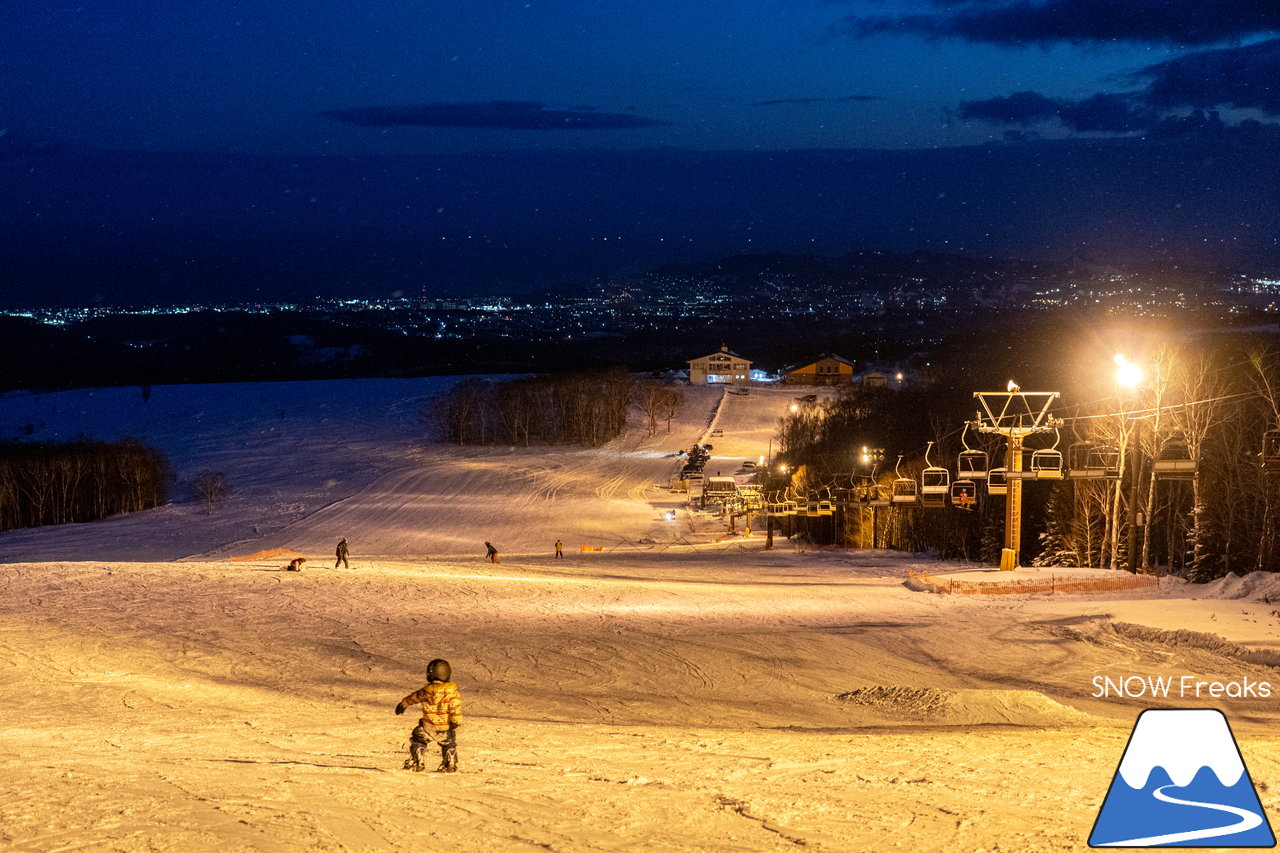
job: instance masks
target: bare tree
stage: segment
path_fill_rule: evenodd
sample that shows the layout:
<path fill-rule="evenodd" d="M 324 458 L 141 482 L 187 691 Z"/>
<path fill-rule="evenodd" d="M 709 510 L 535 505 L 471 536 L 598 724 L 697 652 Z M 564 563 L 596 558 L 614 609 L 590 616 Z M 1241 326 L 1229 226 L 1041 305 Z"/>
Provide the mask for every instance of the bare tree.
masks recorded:
<path fill-rule="evenodd" d="M 1191 485 L 1191 512 L 1189 536 L 1191 544 L 1190 564 L 1194 567 L 1200 565 L 1205 558 L 1204 527 L 1206 511 L 1202 486 L 1201 463 L 1210 431 L 1217 425 L 1226 389 L 1223 375 L 1203 352 L 1183 359 L 1174 377 L 1184 403 L 1172 411 L 1171 418 L 1174 427 L 1184 438 L 1194 469 Z"/>
<path fill-rule="evenodd" d="M 229 486 L 228 479 L 224 473 L 210 470 L 206 470 L 199 473 L 193 482 L 193 490 L 197 498 L 204 503 L 207 513 L 212 513 L 213 509 L 222 503 L 226 498 L 229 492 Z"/>

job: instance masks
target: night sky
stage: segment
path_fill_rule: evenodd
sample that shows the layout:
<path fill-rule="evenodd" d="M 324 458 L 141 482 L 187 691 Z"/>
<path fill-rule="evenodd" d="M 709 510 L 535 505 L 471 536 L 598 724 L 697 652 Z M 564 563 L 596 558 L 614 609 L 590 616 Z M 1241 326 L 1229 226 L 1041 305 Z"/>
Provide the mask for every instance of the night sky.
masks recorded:
<path fill-rule="evenodd" d="M 431 3 L 353 0 L 38 2 L 0 3 L 0 156 L 113 151 L 296 158 L 401 156 L 470 157 L 509 151 L 575 156 L 610 152 L 795 152 L 805 149 L 876 149 L 905 152 L 985 145 L 1045 145 L 1062 140 L 1154 140 L 1240 137 L 1274 146 L 1271 124 L 1280 119 L 1280 6 L 1251 0 L 1172 0 L 1120 3 L 1110 0 L 697 0 Z M 83 270 L 101 265 L 101 237 L 113 228 L 173 282 L 179 266 L 204 266 L 208 248 L 171 249 L 161 234 L 146 234 L 146 218 L 200 221 L 202 234 L 274 199 L 251 199 L 252 186 L 220 208 L 206 190 L 191 198 L 149 196 L 144 174 L 136 209 L 130 209 L 131 173 L 138 161 L 41 162 L 23 184 L 23 198 L 0 199 L 0 219 L 11 235 L 0 256 L 18 264 L 3 280 L 3 302 L 38 275 L 84 291 Z M 501 217 L 487 221 L 478 208 L 497 212 L 529 191 L 512 183 L 456 196 L 454 187 L 411 202 L 364 200 L 391 228 L 436 237 L 440 218 L 466 207 L 472 238 L 542 242 Z M 796 249 L 795 239 L 771 239 L 766 217 L 733 234 L 708 235 L 699 250 Z M 948 241 L 934 219 L 913 238 L 875 239 L 894 248 L 949 246 L 989 252 L 1022 246 L 960 235 Z M 298 193 L 333 212 L 326 229 L 343 219 L 335 194 L 349 190 L 304 166 L 307 177 L 270 191 Z M 595 197 L 601 216 L 557 240 L 628 239 L 631 221 Z M 644 240 L 697 242 L 697 222 L 665 231 L 646 219 Z M 857 230 L 822 241 L 824 250 L 853 250 L 867 237 Z M 103 214 L 91 187 L 105 175 L 119 179 Z M 130 248 L 113 246 L 104 272 L 124 276 Z M 593 265 L 559 264 L 557 275 L 608 272 L 602 255 Z M 263 181 L 257 165 L 225 170 L 226 182 Z M 439 276 L 439 263 L 417 255 L 405 261 L 423 276 Z M 309 222 L 282 212 L 273 222 L 291 233 L 305 232 Z M 1243 221 L 1233 212 L 1222 225 L 1265 231 L 1272 220 Z M 916 154 L 888 168 L 910 173 L 926 161 Z M 553 184 L 558 166 L 544 162 L 529 169 Z M 257 265 L 226 262 L 229 275 L 252 276 Z M 390 244 L 380 249 L 389 268 L 400 251 Z M 515 260 L 500 282 L 518 287 Z M 361 278 L 345 267 L 338 291 Z M 526 265 L 536 279 L 551 275 L 534 260 Z M 1198 228 L 1219 222 L 1210 203 Z M 734 173 L 712 184 L 732 194 Z M 91 189 L 69 202 L 66 184 Z M 437 160 L 417 173 L 453 171 Z M 471 262 L 459 255 L 446 261 L 451 270 Z M 643 251 L 628 263 L 661 258 Z M 60 273 L 54 255 L 71 258 Z M 97 287 L 101 299 L 120 288 Z M 558 230 L 554 216 L 541 229 Z"/>

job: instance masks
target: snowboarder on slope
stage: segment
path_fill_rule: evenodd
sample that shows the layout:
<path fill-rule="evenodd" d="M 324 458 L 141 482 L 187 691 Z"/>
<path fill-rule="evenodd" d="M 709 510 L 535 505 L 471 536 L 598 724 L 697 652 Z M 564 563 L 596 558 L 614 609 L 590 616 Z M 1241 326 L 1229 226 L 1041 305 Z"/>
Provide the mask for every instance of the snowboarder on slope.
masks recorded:
<path fill-rule="evenodd" d="M 348 547 L 347 540 L 344 536 L 337 545 L 336 552 L 335 570 L 340 565 L 344 568 L 349 568 L 348 561 Z"/>
<path fill-rule="evenodd" d="M 289 571 L 301 571 L 303 565 L 306 561 L 305 558 L 299 557 L 292 560 L 286 570 Z"/>
<path fill-rule="evenodd" d="M 499 563 L 498 552 L 497 550 L 490 542 L 486 541 L 485 544 L 487 551 L 487 558 L 492 563 Z"/>
<path fill-rule="evenodd" d="M 417 726 L 412 730 L 409 749 L 410 757 L 403 765 L 404 769 L 419 772 L 424 770 L 423 755 L 432 744 L 440 747 L 442 760 L 436 772 L 456 772 L 458 768 L 456 731 L 463 723 L 460 694 L 456 685 L 451 680 L 451 667 L 445 659 L 434 659 L 427 666 L 427 684 L 400 700 L 395 709 L 396 715 L 402 715 L 409 705 L 422 704 L 422 716 Z"/>

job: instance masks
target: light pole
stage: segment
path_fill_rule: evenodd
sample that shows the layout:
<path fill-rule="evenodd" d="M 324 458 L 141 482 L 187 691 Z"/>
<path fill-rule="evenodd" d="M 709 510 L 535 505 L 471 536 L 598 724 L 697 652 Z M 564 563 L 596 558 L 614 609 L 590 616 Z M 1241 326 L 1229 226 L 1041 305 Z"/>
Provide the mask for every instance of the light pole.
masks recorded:
<path fill-rule="evenodd" d="M 1129 496 L 1127 507 L 1128 534 L 1127 539 L 1127 568 L 1132 573 L 1136 573 L 1139 547 L 1139 522 L 1137 506 L 1139 485 L 1141 481 L 1141 458 L 1138 452 L 1137 430 L 1138 418 L 1134 416 L 1132 430 L 1125 430 L 1128 414 L 1122 411 L 1121 416 L 1121 452 L 1132 458 L 1126 459 L 1130 473 Z M 1133 398 L 1125 396 L 1124 391 L 1136 392 L 1144 380 L 1144 372 L 1139 365 L 1129 362 L 1123 354 L 1115 354 L 1114 361 L 1116 365 L 1115 381 L 1122 390 L 1120 397 L 1123 408 L 1127 401 L 1131 402 Z"/>
<path fill-rule="evenodd" d="M 879 466 L 884 460 L 884 448 L 863 445 L 858 458 L 862 468 L 868 469 L 865 501 L 859 501 L 859 521 L 860 533 L 865 521 L 865 509 L 869 508 L 871 512 L 870 548 L 874 549 L 876 545 L 876 532 L 878 517 L 878 508 L 870 502 L 877 489 L 876 478 Z"/>

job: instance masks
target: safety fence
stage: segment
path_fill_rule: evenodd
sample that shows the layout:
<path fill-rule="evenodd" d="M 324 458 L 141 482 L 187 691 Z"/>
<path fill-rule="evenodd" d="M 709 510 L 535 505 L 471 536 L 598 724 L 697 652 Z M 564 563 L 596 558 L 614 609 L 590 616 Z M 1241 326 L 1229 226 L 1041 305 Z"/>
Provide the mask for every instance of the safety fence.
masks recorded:
<path fill-rule="evenodd" d="M 1022 594 L 1027 595 L 1064 593 L 1089 593 L 1158 588 L 1158 577 L 1151 575 L 1133 575 L 1126 573 L 1118 573 L 1114 576 L 1098 577 L 1047 574 L 1034 577 L 985 582 L 961 580 L 932 576 L 927 572 L 909 572 L 909 578 L 919 582 L 919 588 L 942 593 L 966 595 L 1001 595 Z"/>

